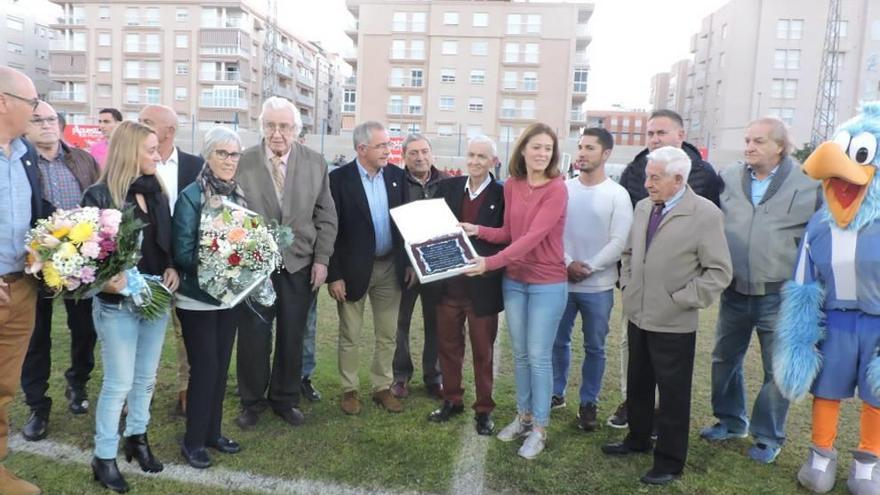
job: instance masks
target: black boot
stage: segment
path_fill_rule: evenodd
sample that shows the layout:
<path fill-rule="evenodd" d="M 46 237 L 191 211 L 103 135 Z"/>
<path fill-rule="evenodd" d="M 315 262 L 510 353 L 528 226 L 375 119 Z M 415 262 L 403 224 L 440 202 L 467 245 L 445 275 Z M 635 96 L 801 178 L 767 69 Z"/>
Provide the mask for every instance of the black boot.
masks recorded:
<path fill-rule="evenodd" d="M 132 458 L 135 458 L 143 471 L 155 473 L 163 471 L 163 464 L 157 460 L 152 453 L 148 442 L 146 433 L 142 434 L 125 437 L 123 446 L 125 457 L 127 462 L 131 462 Z"/>
<path fill-rule="evenodd" d="M 102 486 L 118 493 L 124 493 L 129 490 L 129 486 L 121 474 L 119 470 L 115 459 L 101 459 L 94 457 L 91 464 L 94 480 L 99 481 Z"/>

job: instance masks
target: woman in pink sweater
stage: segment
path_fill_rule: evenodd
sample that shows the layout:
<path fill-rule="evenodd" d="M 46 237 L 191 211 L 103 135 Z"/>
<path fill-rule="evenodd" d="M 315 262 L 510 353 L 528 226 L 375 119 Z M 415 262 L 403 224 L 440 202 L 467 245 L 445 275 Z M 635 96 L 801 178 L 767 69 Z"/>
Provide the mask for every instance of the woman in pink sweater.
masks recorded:
<path fill-rule="evenodd" d="M 567 191 L 560 173 L 558 141 L 555 132 L 546 124 L 536 123 L 528 127 L 517 142 L 509 164 L 509 178 L 504 186 L 505 211 L 503 227 L 493 228 L 465 223 L 461 224 L 466 233 L 492 243 L 510 245 L 497 254 L 486 258 L 478 257 L 475 266 L 467 273 L 472 276 L 502 268 L 506 269 L 502 285 L 506 317 L 514 355 L 518 413 L 516 418 L 497 435 L 501 441 L 510 441 L 523 436 L 527 437 L 517 454 L 528 459 L 536 457 L 544 448 L 549 420 L 552 380 L 552 348 L 557 328 L 566 304 L 567 280 L 563 249 L 563 233 L 567 203 Z"/>

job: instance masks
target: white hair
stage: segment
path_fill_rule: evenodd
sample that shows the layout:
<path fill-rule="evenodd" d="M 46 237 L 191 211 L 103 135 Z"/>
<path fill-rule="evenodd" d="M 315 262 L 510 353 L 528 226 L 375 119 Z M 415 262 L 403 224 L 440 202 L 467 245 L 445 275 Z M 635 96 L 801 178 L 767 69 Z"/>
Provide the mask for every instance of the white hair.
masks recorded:
<path fill-rule="evenodd" d="M 495 141 L 489 137 L 485 135 L 480 134 L 474 136 L 468 140 L 468 148 L 473 144 L 488 144 L 491 149 L 491 158 L 497 158 L 497 147 Z"/>
<path fill-rule="evenodd" d="M 357 150 L 357 147 L 362 144 L 369 144 L 372 136 L 372 131 L 380 131 L 385 130 L 384 126 L 380 123 L 376 121 L 367 121 L 358 125 L 353 129 L 352 134 L 354 149 Z"/>
<path fill-rule="evenodd" d="M 267 110 L 288 110 L 291 112 L 293 120 L 293 135 L 298 136 L 303 126 L 300 113 L 295 105 L 290 101 L 284 98 L 276 96 L 272 96 L 267 99 L 263 103 L 259 119 L 259 124 L 262 137 L 267 137 L 263 128 L 263 122 L 264 116 Z"/>
<path fill-rule="evenodd" d="M 240 151 L 242 146 L 240 138 L 238 134 L 230 128 L 223 126 L 217 126 L 212 128 L 205 134 L 202 149 L 202 157 L 206 158 L 215 150 L 218 145 L 226 143 L 234 143 L 238 146 Z"/>
<path fill-rule="evenodd" d="M 686 182 L 690 173 L 692 164 L 690 157 L 680 148 L 671 146 L 664 146 L 649 153 L 647 157 L 648 161 L 652 161 L 665 164 L 665 175 L 680 175 Z"/>

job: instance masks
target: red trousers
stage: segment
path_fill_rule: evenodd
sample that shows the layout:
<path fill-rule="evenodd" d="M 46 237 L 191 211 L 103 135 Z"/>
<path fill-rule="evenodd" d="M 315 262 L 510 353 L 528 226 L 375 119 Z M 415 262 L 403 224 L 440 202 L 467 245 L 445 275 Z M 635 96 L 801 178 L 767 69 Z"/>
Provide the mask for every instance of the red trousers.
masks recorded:
<path fill-rule="evenodd" d="M 467 323 L 473 357 L 473 363 L 476 391 L 476 400 L 472 408 L 478 413 L 488 413 L 494 409 L 495 404 L 492 398 L 493 378 L 493 349 L 498 327 L 498 315 L 484 316 L 476 316 L 469 301 L 465 299 L 454 298 L 444 295 L 437 304 L 437 326 L 439 359 L 443 380 L 443 393 L 444 399 L 454 404 L 463 404 L 462 372 L 465 349 L 465 320 Z"/>

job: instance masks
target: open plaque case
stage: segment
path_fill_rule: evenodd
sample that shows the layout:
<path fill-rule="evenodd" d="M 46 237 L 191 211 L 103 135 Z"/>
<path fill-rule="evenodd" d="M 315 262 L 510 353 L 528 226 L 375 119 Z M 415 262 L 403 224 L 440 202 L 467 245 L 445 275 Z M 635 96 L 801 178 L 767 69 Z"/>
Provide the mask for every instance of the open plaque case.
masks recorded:
<path fill-rule="evenodd" d="M 461 228 L 457 226 L 458 221 L 443 199 L 427 199 L 413 202 L 391 209 L 390 213 L 404 240 L 406 252 L 422 284 L 459 275 L 471 265 L 476 253 L 467 236 Z"/>

